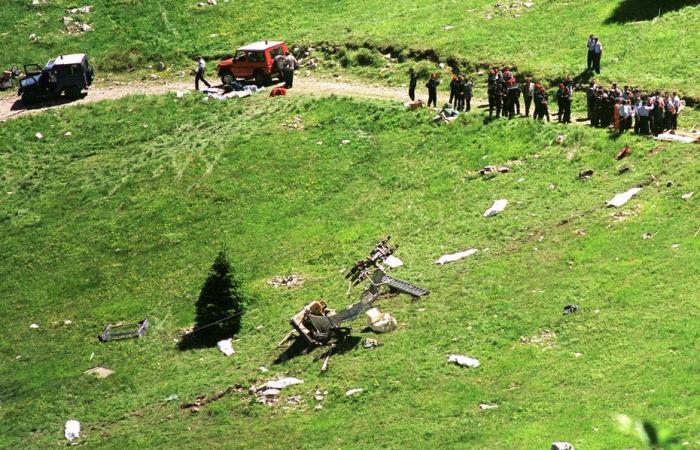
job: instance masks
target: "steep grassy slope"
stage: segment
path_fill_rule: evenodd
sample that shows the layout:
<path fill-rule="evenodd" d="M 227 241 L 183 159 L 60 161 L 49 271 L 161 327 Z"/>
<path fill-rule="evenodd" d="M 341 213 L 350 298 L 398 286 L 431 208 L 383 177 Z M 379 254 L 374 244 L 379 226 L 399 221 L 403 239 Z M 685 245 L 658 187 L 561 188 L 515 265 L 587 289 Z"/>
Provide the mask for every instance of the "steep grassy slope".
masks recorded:
<path fill-rule="evenodd" d="M 627 137 L 615 141 L 602 132 L 581 127 L 566 129 L 521 121 L 483 123 L 479 115 L 466 116 L 450 126 L 433 127 L 429 112 L 409 113 L 394 105 L 334 98 L 318 100 L 252 98 L 245 102 L 205 103 L 190 97 L 132 98 L 54 111 L 9 122 L 0 127 L 0 289 L 3 338 L 0 343 L 0 447 L 42 448 L 63 443 L 62 424 L 71 417 L 82 421 L 84 441 L 105 448 L 157 447 L 298 448 L 546 448 L 553 440 L 569 440 L 579 449 L 622 448 L 635 444 L 615 431 L 613 412 L 653 419 L 699 447 L 698 359 L 698 211 L 696 198 L 683 202 L 681 193 L 700 190 L 696 149 Z M 325 298 L 338 309 L 349 303 L 341 274 L 383 235 L 392 233 L 406 266 L 396 274 L 432 289 L 430 297 L 414 305 L 405 296 L 383 300 L 380 307 L 398 317 L 399 330 L 379 337 L 363 331 L 362 319 L 355 324 L 355 335 L 377 337 L 384 345 L 370 352 L 359 346 L 333 358 L 329 372 L 319 375 L 318 351 L 274 366 L 289 317 L 310 299 Z M 256 302 L 246 314 L 235 357 L 225 358 L 216 349 L 178 352 L 173 339 L 193 322 L 193 303 L 220 246 L 227 244 L 234 264 Z M 280 374 L 298 376 L 306 382 L 284 392 L 282 404 L 273 408 L 246 401 L 247 393 L 234 393 L 192 414 L 178 405 L 236 383 L 245 385 Z M 154 326 L 141 341 L 101 344 L 95 338 L 106 322 L 139 320 L 147 316 Z M 274 290 L 265 283 L 272 276 L 295 271 L 309 278 L 299 290 Z M 639 183 L 647 185 L 639 196 L 619 211 L 602 208 L 604 200 Z M 474 246 L 482 251 L 470 259 L 442 267 L 433 264 L 438 255 Z M 447 364 L 447 353 L 465 353 L 481 359 L 482 367 L 472 371 Z M 509 164 L 513 172 L 485 181 L 474 172 L 485 164 Z M 618 176 L 613 154 L 625 143 L 633 148 L 628 172 Z M 482 213 L 497 198 L 508 198 L 510 207 L 496 218 L 484 219 Z M 551 345 L 523 344 L 519 338 L 539 335 L 546 329 L 557 334 Z M 100 381 L 81 373 L 94 366 L 112 367 L 117 374 Z M 314 409 L 316 386 L 328 391 L 321 410 Z M 562 317 L 562 307 L 569 302 L 582 306 L 578 314 Z M 578 171 L 591 167 L 596 173 L 589 182 L 576 180 Z M 302 405 L 286 408 L 287 395 L 302 394 Z M 289 129 L 295 115 L 303 117 L 303 130 Z M 499 409 L 479 411 L 480 402 L 498 403 Z M 551 144 L 561 131 L 568 135 L 564 146 Z M 345 390 L 363 387 L 361 395 L 346 399 Z"/>
<path fill-rule="evenodd" d="M 219 2 L 216 6 L 198 7 L 195 0 L 97 0 L 90 2 L 95 12 L 76 18 L 92 25 L 95 30 L 76 37 L 65 34 L 62 20 L 67 8 L 78 6 L 73 0 L 53 0 L 33 8 L 28 0 L 16 0 L 4 5 L 0 12 L 4 52 L 0 57 L 0 65 L 45 61 L 59 53 L 89 51 L 104 71 L 146 66 L 162 60 L 179 66 L 199 52 L 212 57 L 229 53 L 237 45 L 251 40 L 280 38 L 291 42 L 314 43 L 325 41 L 340 45 L 348 43 L 435 50 L 442 58 L 456 57 L 474 64 L 512 64 L 539 77 L 557 77 L 580 74 L 585 65 L 585 43 L 589 34 L 598 33 L 605 45 L 602 80 L 655 88 L 678 89 L 687 96 L 700 97 L 695 81 L 700 74 L 695 61 L 700 50 L 700 11 L 695 0 L 650 1 L 598 0 L 583 2 L 552 0 L 535 1 L 531 8 L 520 7 L 516 10 L 500 9 L 493 0 L 426 1 L 418 3 L 408 0 L 387 2 L 346 0 L 333 2 L 332 8 L 326 1 L 300 0 L 284 2 L 240 0 Z M 27 38 L 33 33 L 39 37 L 34 44 Z M 516 2 L 499 2 L 508 6 Z"/>

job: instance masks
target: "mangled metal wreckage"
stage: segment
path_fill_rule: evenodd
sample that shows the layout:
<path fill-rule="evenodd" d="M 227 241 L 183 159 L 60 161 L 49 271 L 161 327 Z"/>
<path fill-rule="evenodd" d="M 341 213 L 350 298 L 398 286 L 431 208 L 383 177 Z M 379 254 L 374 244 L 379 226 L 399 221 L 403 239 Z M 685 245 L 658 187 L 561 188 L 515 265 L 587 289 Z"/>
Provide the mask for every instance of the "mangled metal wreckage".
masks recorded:
<path fill-rule="evenodd" d="M 378 244 L 366 259 L 358 261 L 344 277 L 349 281 L 348 293 L 356 286 L 368 280 L 368 285 L 362 292 L 358 301 L 350 305 L 344 310 L 338 312 L 329 308 L 323 300 L 312 301 L 291 318 L 290 323 L 300 338 L 310 347 L 317 347 L 328 343 L 332 338 L 349 333 L 349 328 L 341 326 L 344 322 L 352 321 L 372 307 L 374 303 L 386 289 L 390 292 L 409 294 L 415 299 L 429 295 L 429 291 L 408 282 L 386 275 L 392 266 L 386 262 L 393 254 L 397 247 L 390 246 L 388 242 L 391 237 L 387 237 Z M 292 333 L 286 337 L 291 338 Z"/>

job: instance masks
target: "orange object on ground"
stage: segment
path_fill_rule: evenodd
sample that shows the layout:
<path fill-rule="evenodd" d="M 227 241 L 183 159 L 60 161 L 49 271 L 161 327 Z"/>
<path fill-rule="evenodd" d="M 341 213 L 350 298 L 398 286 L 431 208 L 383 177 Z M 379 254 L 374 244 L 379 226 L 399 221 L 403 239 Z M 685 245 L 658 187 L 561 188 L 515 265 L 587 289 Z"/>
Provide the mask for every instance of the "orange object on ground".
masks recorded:
<path fill-rule="evenodd" d="M 631 154 L 631 150 L 628 146 L 624 146 L 623 149 L 620 150 L 614 158 L 616 160 L 620 160 Z"/>
<path fill-rule="evenodd" d="M 286 96 L 286 88 L 282 87 L 276 87 L 271 90 L 270 97 L 282 96 Z"/>

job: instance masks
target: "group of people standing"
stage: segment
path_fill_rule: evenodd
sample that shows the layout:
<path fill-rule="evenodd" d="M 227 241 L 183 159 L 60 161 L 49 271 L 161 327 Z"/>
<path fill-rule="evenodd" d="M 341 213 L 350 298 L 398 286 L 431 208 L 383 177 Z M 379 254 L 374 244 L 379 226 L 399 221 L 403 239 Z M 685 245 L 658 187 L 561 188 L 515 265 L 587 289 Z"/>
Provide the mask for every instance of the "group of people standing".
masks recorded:
<path fill-rule="evenodd" d="M 666 131 L 676 130 L 680 111 L 684 108 L 684 104 L 676 92 L 663 94 L 659 91 L 646 95 L 635 89 L 625 86 L 621 90 L 615 82 L 610 89 L 606 89 L 592 81 L 586 91 L 588 116 L 591 121 L 591 126 L 606 128 L 612 125 L 618 132 L 623 133 L 629 130 L 633 130 L 635 134 L 646 135 L 652 134 L 656 136 Z"/>
<path fill-rule="evenodd" d="M 282 54 L 278 54 L 274 59 L 274 63 L 281 77 L 284 81 L 286 90 L 293 87 L 294 73 L 299 67 L 298 62 L 294 55 L 290 52 L 286 56 Z"/>

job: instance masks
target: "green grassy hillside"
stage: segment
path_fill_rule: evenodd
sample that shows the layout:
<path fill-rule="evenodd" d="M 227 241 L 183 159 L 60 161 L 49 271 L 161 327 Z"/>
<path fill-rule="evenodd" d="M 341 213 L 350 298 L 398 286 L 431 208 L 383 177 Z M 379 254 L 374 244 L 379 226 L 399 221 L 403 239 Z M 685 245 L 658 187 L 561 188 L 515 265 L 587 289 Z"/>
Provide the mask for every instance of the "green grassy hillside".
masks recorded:
<path fill-rule="evenodd" d="M 344 99 L 250 98 L 243 102 L 202 102 L 192 94 L 179 101 L 174 96 L 129 98 L 52 111 L 7 122 L 0 129 L 0 321 L 4 326 L 0 349 L 0 448 L 43 448 L 63 444 L 63 423 L 72 418 L 82 421 L 84 442 L 106 448 L 433 448 L 546 449 L 553 441 L 568 440 L 579 450 L 634 447 L 636 442 L 617 432 L 612 415 L 618 412 L 651 419 L 699 448 L 697 303 L 699 242 L 697 196 L 685 202 L 680 195 L 699 190 L 697 148 L 623 136 L 620 140 L 584 127 L 563 128 L 518 120 L 485 123 L 480 115 L 469 115 L 448 126 L 432 126 L 428 110 L 413 114 L 391 104 Z M 359 346 L 332 358 L 330 371 L 320 375 L 319 351 L 274 365 L 289 317 L 308 301 L 322 297 L 338 309 L 355 299 L 346 297 L 343 272 L 386 234 L 391 234 L 406 265 L 395 274 L 429 288 L 433 293 L 417 304 L 402 296 L 383 300 L 380 307 L 398 317 L 398 331 L 378 336 L 362 331 L 364 321 L 353 324 L 356 336 L 378 338 L 384 345 L 372 351 Z M 194 321 L 194 300 L 219 249 L 224 245 L 255 303 L 244 317 L 235 356 L 227 358 L 214 349 L 179 352 L 173 339 Z M 193 414 L 178 405 L 238 383 L 244 386 L 283 373 L 306 381 L 283 392 L 282 403 L 272 408 L 246 400 L 247 392 L 233 393 Z M 107 322 L 140 320 L 147 316 L 154 326 L 141 341 L 100 344 L 95 337 Z M 265 283 L 270 277 L 295 271 L 308 278 L 301 290 L 275 290 Z M 637 197 L 621 209 L 604 209 L 605 200 L 638 184 L 646 186 Z M 433 264 L 440 255 L 471 247 L 482 250 L 474 257 L 442 267 Z M 474 371 L 447 364 L 449 352 L 477 357 L 483 365 Z M 475 173 L 485 164 L 509 164 L 511 173 L 484 180 Z M 511 202 L 502 214 L 487 220 L 481 214 L 499 197 Z M 521 337 L 539 336 L 548 329 L 557 336 L 543 345 L 521 343 Z M 117 371 L 102 381 L 82 372 L 98 365 Z M 611 158 L 626 143 L 633 155 L 619 163 Z M 328 392 L 319 411 L 313 396 L 317 387 Z M 577 303 L 581 312 L 563 317 L 562 306 Z M 576 178 L 584 168 L 596 171 L 587 183 Z M 303 399 L 300 406 L 287 406 L 286 397 L 299 394 Z M 498 409 L 479 411 L 478 403 L 498 403 Z M 343 393 L 353 387 L 365 391 L 348 399 Z M 564 145 L 553 144 L 559 133 L 568 135 Z M 300 115 L 303 129 L 289 128 Z M 631 169 L 619 176 L 621 164 Z"/>
<path fill-rule="evenodd" d="M 347 0 L 334 2 L 331 8 L 326 1 L 296 0 L 285 2 L 240 0 L 220 0 L 216 6 L 198 7 L 196 0 L 96 0 L 88 3 L 95 7 L 91 14 L 70 16 L 92 26 L 93 30 L 76 37 L 67 34 L 62 20 L 68 7 L 81 6 L 72 0 L 43 1 L 39 6 L 31 6 L 29 1 L 12 0 L 0 9 L 0 22 L 4 51 L 0 57 L 0 65 L 45 61 L 59 53 L 86 51 L 91 52 L 103 71 L 123 71 L 132 67 L 143 68 L 162 60 L 179 68 L 199 52 L 212 58 L 229 53 L 239 44 L 258 39 L 281 39 L 297 43 L 365 44 L 400 49 L 434 50 L 444 60 L 451 57 L 474 64 L 509 64 L 540 77 L 553 78 L 579 74 L 585 66 L 586 40 L 590 33 L 598 34 L 605 46 L 602 80 L 653 88 L 675 89 L 696 99 L 700 97 L 696 81 L 700 74 L 696 60 L 700 47 L 700 8 L 695 0 L 629 0 L 576 2 L 556 0 L 538 0 L 528 9 L 519 1 L 496 2 L 491 0 L 425 1 L 400 0 L 389 2 Z M 38 38 L 34 43 L 28 39 L 32 33 Z M 513 3 L 516 9 L 507 9 Z"/>

